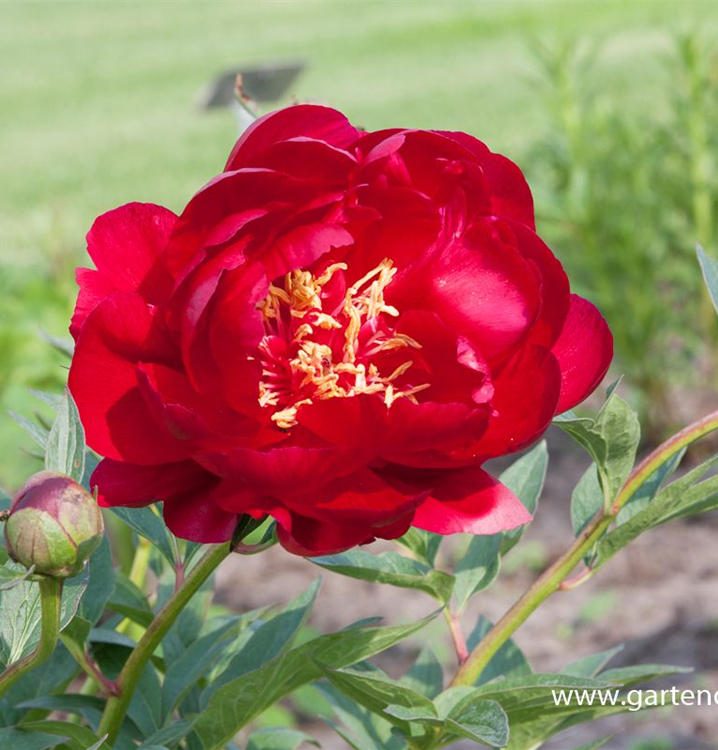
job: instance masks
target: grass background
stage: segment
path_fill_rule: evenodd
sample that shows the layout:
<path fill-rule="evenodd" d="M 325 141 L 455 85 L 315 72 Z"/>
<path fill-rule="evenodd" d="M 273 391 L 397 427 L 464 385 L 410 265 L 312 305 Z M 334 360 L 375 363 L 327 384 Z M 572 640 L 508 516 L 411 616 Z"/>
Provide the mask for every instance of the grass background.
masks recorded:
<path fill-rule="evenodd" d="M 194 104 L 199 89 L 221 70 L 243 64 L 302 59 L 308 66 L 291 91 L 297 97 L 324 101 L 344 110 L 353 122 L 368 128 L 403 125 L 467 130 L 518 161 L 547 126 L 529 47 L 531 39 L 606 38 L 597 66 L 606 88 L 630 112 L 651 111 L 661 116 L 670 68 L 671 34 L 682 28 L 715 28 L 718 24 L 718 4 L 711 2 L 571 2 L 466 2 L 257 0 L 252 2 L 0 2 L 0 452 L 0 483 L 13 487 L 29 472 L 30 460 L 18 449 L 31 447 L 21 430 L 3 415 L 8 407 L 28 413 L 34 404 L 25 387 L 55 387 L 63 381 L 62 361 L 36 336 L 39 325 L 54 335 L 64 335 L 74 296 L 73 267 L 83 261 L 85 233 L 96 215 L 130 200 L 160 202 L 178 212 L 198 187 L 219 171 L 236 136 L 234 118 L 228 110 L 200 111 Z"/>

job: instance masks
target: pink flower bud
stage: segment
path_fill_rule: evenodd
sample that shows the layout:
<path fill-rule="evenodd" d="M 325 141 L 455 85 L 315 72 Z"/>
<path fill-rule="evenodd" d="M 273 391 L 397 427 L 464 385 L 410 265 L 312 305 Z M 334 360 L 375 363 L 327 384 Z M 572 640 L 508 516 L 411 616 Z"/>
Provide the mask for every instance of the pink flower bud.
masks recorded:
<path fill-rule="evenodd" d="M 11 558 L 28 568 L 35 566 L 35 572 L 59 578 L 66 578 L 77 574 L 82 570 L 91 554 L 101 542 L 104 530 L 101 512 L 94 498 L 78 483 L 63 475 L 43 470 L 30 478 L 19 492 L 13 504 L 5 526 L 5 538 L 8 552 Z"/>

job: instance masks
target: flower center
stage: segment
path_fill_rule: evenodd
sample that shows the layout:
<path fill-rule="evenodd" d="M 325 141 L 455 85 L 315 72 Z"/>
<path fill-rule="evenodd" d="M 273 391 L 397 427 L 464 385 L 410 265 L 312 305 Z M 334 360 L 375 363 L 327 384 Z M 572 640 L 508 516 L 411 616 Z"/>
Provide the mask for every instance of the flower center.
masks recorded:
<path fill-rule="evenodd" d="M 385 302 L 384 292 L 397 272 L 390 259 L 386 259 L 345 291 L 343 283 L 344 262 L 330 265 L 318 277 L 301 269 L 286 274 L 283 287 L 270 284 L 268 296 L 258 305 L 266 332 L 258 347 L 263 372 L 259 387 L 259 404 L 274 411 L 271 418 L 280 429 L 289 429 L 297 424 L 297 410 L 302 405 L 332 398 L 346 398 L 361 394 L 381 394 L 388 409 L 398 398 L 407 398 L 416 403 L 415 394 L 429 387 L 429 383 L 415 383 L 413 377 L 417 371 L 410 353 L 423 347 L 412 338 L 394 330 L 399 311 Z"/>

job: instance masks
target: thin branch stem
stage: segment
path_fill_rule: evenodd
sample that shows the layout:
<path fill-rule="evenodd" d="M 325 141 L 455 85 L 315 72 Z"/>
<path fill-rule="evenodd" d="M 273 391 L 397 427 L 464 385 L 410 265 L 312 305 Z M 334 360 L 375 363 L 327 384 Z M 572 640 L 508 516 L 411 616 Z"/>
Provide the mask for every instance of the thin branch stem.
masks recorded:
<path fill-rule="evenodd" d="M 496 653 L 513 634 L 547 598 L 563 586 L 568 589 L 575 587 L 592 576 L 594 572 L 566 581 L 569 574 L 610 527 L 621 509 L 652 474 L 681 450 L 714 430 L 718 429 L 718 410 L 693 423 L 663 443 L 633 470 L 608 509 L 601 509 L 565 552 L 540 576 L 484 637 L 459 668 L 450 685 L 473 685 Z"/>
<path fill-rule="evenodd" d="M 57 645 L 60 625 L 61 607 L 63 580 L 43 576 L 39 581 L 41 612 L 41 627 L 40 640 L 37 647 L 33 653 L 9 666 L 0 676 L 0 698 L 4 695 L 20 678 L 46 661 L 53 653 Z"/>
<path fill-rule="evenodd" d="M 465 662 L 469 655 L 468 649 L 461 625 L 460 617 L 456 614 L 452 613 L 447 605 L 443 611 L 453 643 L 457 658 L 458 664 L 461 665 Z"/>
<path fill-rule="evenodd" d="M 170 598 L 149 626 L 126 662 L 117 679 L 120 695 L 111 698 L 107 701 L 98 732 L 99 736 L 107 733 L 109 745 L 114 742 L 127 711 L 138 681 L 147 663 L 185 606 L 223 560 L 228 556 L 230 551 L 228 542 L 210 546 L 202 558 L 184 580 L 183 584 Z"/>

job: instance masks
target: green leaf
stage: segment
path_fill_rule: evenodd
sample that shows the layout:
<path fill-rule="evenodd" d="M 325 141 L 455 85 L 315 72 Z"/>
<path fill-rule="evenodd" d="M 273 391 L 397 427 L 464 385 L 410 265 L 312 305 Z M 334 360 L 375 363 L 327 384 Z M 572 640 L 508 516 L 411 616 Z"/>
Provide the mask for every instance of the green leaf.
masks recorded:
<path fill-rule="evenodd" d="M 8 413 L 10 417 L 32 437 L 39 446 L 45 450 L 48 444 L 49 432 L 43 427 L 38 425 L 29 419 L 18 413 L 11 410 Z"/>
<path fill-rule="evenodd" d="M 88 582 L 86 591 L 80 603 L 78 614 L 93 625 L 100 619 L 115 587 L 116 577 L 112 559 L 112 555 L 108 539 L 106 535 L 97 549 L 92 555 L 88 563 Z"/>
<path fill-rule="evenodd" d="M 646 531 L 669 521 L 710 511 L 718 507 L 718 475 L 714 475 L 703 481 L 699 481 L 702 476 L 717 463 L 718 457 L 713 457 L 659 491 L 655 498 L 648 503 L 643 510 L 636 513 L 623 523 L 612 530 L 601 540 L 597 547 L 599 564 L 603 564 L 629 543 Z"/>
<path fill-rule="evenodd" d="M 411 551 L 415 557 L 429 566 L 434 567 L 437 555 L 444 537 L 438 534 L 411 527 L 407 533 L 395 541 Z"/>
<path fill-rule="evenodd" d="M 237 617 L 231 620 L 219 628 L 200 638 L 185 650 L 178 659 L 169 664 L 162 687 L 162 697 L 163 715 L 169 717 L 186 695 L 203 676 L 208 675 L 220 657 L 244 627 L 241 618 Z"/>
<path fill-rule="evenodd" d="M 30 569 L 26 569 L 11 562 L 0 567 L 0 591 L 5 591 L 13 588 L 29 578 L 34 573 L 34 565 Z"/>
<path fill-rule="evenodd" d="M 151 542 L 170 563 L 174 563 L 175 555 L 169 532 L 162 519 L 151 506 L 137 508 L 113 507 L 111 511 L 138 534 Z"/>
<path fill-rule="evenodd" d="M 178 720 L 174 720 L 148 737 L 144 741 L 137 750 L 151 750 L 151 748 L 162 747 L 172 748 L 178 744 L 192 729 L 192 721 Z"/>
<path fill-rule="evenodd" d="M 468 697 L 455 706 L 449 713 L 444 724 L 444 733 L 466 738 L 493 747 L 502 747 L 507 744 L 509 736 L 509 724 L 507 715 L 499 703 L 491 700 L 476 700 L 472 697 Z"/>
<path fill-rule="evenodd" d="M 490 585 L 497 577 L 500 567 L 500 550 L 502 539 L 502 533 L 490 535 L 473 536 L 470 541 L 465 553 L 461 557 L 455 568 L 455 577 L 454 598 L 458 612 L 462 612 L 472 596 Z"/>
<path fill-rule="evenodd" d="M 623 646 L 621 645 L 614 648 L 593 654 L 573 662 L 562 670 L 563 674 L 571 675 L 577 677 L 593 677 L 597 676 L 609 661 L 616 655 L 622 651 Z"/>
<path fill-rule="evenodd" d="M 41 338 L 52 346 L 56 350 L 70 358 L 72 358 L 74 351 L 74 340 L 70 337 L 58 337 L 51 334 L 40 328 L 38 332 Z"/>
<path fill-rule="evenodd" d="M 117 573 L 114 589 L 107 603 L 109 609 L 131 619 L 135 622 L 146 627 L 152 622 L 154 615 L 146 599 L 140 589 L 122 573 Z"/>
<path fill-rule="evenodd" d="M 65 389 L 64 397 L 57 410 L 55 418 L 48 437 L 45 455 L 45 468 L 68 476 L 78 482 L 82 482 L 84 473 L 85 455 L 85 434 L 76 405 L 68 389 Z"/>
<path fill-rule="evenodd" d="M 105 743 L 106 736 L 100 740 L 90 729 L 65 721 L 43 720 L 39 721 L 25 722 L 21 725 L 23 730 L 33 732 L 42 732 L 53 735 L 72 740 L 85 750 L 111 750 L 110 746 Z"/>
<path fill-rule="evenodd" d="M 604 496 L 600 484 L 596 463 L 592 463 L 588 468 L 579 481 L 573 491 L 571 501 L 571 518 L 574 534 L 578 536 L 602 507 L 604 502 Z"/>
<path fill-rule="evenodd" d="M 333 722 L 326 721 L 354 750 L 376 750 L 380 748 L 384 750 L 406 750 L 406 743 L 397 734 L 390 723 L 378 715 L 372 713 L 348 697 L 325 681 L 317 685 L 317 690 L 324 696 L 343 725 L 339 726 Z"/>
<path fill-rule="evenodd" d="M 144 668 L 132 697 L 127 715 L 140 730 L 143 737 L 150 736 L 159 730 L 162 725 L 162 694 L 160 680 L 156 670 L 152 664 L 148 663 Z"/>
<path fill-rule="evenodd" d="M 11 726 L 17 724 L 26 719 L 26 711 L 18 707 L 24 702 L 40 696 L 48 695 L 55 692 L 64 692 L 68 686 L 79 672 L 79 668 L 66 648 L 60 643 L 48 660 L 30 672 L 24 675 L 22 679 L 14 684 L 6 694 L 0 700 L 0 726 Z"/>
<path fill-rule="evenodd" d="M 256 669 L 285 651 L 308 619 L 322 580 L 317 578 L 306 590 L 291 602 L 279 613 L 256 629 L 241 650 L 234 656 L 225 670 L 220 675 L 215 676 L 204 692 L 202 698 L 204 706 L 213 693 L 229 682 Z"/>
<path fill-rule="evenodd" d="M 0 592 L 0 662 L 6 666 L 15 662 L 31 652 L 38 645 L 40 634 L 40 598 L 38 584 L 27 580 L 9 590 Z M 61 630 L 65 628 L 76 614 L 80 600 L 87 586 L 87 571 L 64 581 L 61 609 Z M 9 562 L 6 565 L 21 570 L 22 566 Z"/>
<path fill-rule="evenodd" d="M 6 750 L 44 750 L 55 747 L 66 741 L 67 735 L 64 737 L 46 733 L 30 732 L 15 728 L 5 728 L 0 730 L 0 746 Z"/>
<path fill-rule="evenodd" d="M 562 418 L 554 420 L 559 427 L 570 435 L 586 450 L 596 463 L 605 500 L 610 503 L 627 478 L 634 464 L 636 452 L 640 438 L 640 427 L 635 411 L 618 395 L 612 393 L 599 412 L 595 420 L 579 418 Z"/>
<path fill-rule="evenodd" d="M 427 644 L 423 647 L 414 663 L 407 673 L 402 677 L 401 682 L 406 686 L 432 699 L 443 691 L 443 669 L 431 646 Z"/>
<path fill-rule="evenodd" d="M 707 254 L 701 246 L 697 245 L 696 249 L 698 259 L 702 272 L 705 284 L 708 290 L 710 297 L 715 309 L 718 311 L 718 261 Z"/>
<path fill-rule="evenodd" d="M 516 461 L 500 475 L 500 481 L 518 497 L 533 517 L 536 511 L 545 480 L 548 463 L 547 443 L 542 441 Z M 527 525 L 503 533 L 503 537 L 501 545 L 501 556 L 506 555 L 520 540 L 526 530 Z"/>
<path fill-rule="evenodd" d="M 429 721 L 438 724 L 438 715 L 433 703 L 430 699 L 398 682 L 392 680 L 379 670 L 361 671 L 345 669 L 335 670 L 320 665 L 329 682 L 348 697 L 374 713 L 379 714 L 409 734 L 411 722 Z"/>
<path fill-rule="evenodd" d="M 357 579 L 424 591 L 443 603 L 450 597 L 454 581 L 453 577 L 441 571 L 432 570 L 428 565 L 393 552 L 386 552 L 376 555 L 359 550 L 353 550 L 341 554 L 311 558 L 311 562 L 324 568 Z"/>
<path fill-rule="evenodd" d="M 530 675 L 532 671 L 529 663 L 521 650 L 511 638 L 496 652 L 482 672 L 476 685 L 483 685 L 499 677 L 506 678 L 521 677 Z M 476 626 L 467 639 L 467 646 L 470 651 L 476 648 L 478 644 L 490 630 L 493 624 L 482 616 L 478 619 Z"/>
<path fill-rule="evenodd" d="M 297 688 L 314 681 L 323 674 L 319 664 L 336 669 L 347 667 L 384 650 L 406 638 L 425 626 L 435 615 L 410 625 L 382 628 L 355 628 L 315 638 L 279 656 L 255 670 L 229 682 L 214 693 L 196 721 L 195 730 L 204 743 L 204 750 L 218 750 L 244 726 L 270 706 Z"/>
<path fill-rule="evenodd" d="M 247 742 L 246 750 L 295 750 L 305 743 L 320 747 L 319 743 L 308 735 L 303 732 L 297 730 L 286 728 L 263 728 L 257 730 L 251 734 Z"/>

